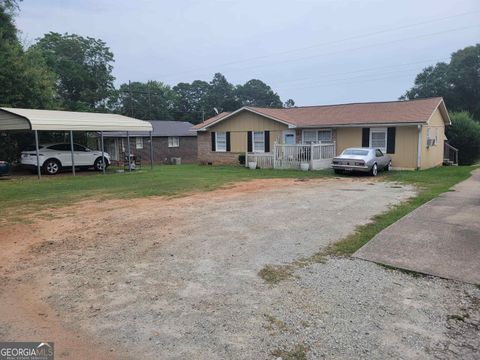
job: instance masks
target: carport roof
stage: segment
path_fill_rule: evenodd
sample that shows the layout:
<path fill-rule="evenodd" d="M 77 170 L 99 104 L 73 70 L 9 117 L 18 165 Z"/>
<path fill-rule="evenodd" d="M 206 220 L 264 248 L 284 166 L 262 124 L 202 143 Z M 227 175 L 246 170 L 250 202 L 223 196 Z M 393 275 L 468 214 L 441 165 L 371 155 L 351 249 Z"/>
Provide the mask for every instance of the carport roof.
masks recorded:
<path fill-rule="evenodd" d="M 125 116 L 114 114 L 102 113 L 80 112 L 12 108 L 1 107 L 0 110 L 0 130 L 30 130 L 53 131 L 126 131 L 137 132 L 144 131 L 148 132 L 153 130 L 152 125 L 148 122 Z"/>

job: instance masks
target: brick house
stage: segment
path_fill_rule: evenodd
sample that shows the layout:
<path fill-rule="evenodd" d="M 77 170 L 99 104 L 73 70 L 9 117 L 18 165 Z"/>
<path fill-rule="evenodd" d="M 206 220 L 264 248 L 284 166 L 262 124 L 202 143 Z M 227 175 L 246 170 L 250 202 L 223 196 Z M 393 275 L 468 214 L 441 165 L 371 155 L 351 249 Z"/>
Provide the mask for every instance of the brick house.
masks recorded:
<path fill-rule="evenodd" d="M 159 120 L 150 121 L 153 127 L 152 135 L 153 143 L 153 159 L 155 164 L 169 163 L 173 157 L 181 158 L 182 163 L 191 163 L 197 161 L 197 134 L 190 122 Z M 104 143 L 106 152 L 110 154 L 112 160 L 116 162 L 121 162 L 127 152 L 127 136 L 126 132 L 104 132 Z M 150 133 L 132 133 L 129 134 L 130 140 L 130 152 L 143 162 L 148 163 L 150 160 Z"/>
<path fill-rule="evenodd" d="M 287 153 L 283 150 L 289 147 L 299 149 L 304 153 L 318 151 L 329 156 L 319 158 L 319 163 L 325 167 L 330 166 L 332 157 L 341 153 L 347 147 L 374 147 L 391 156 L 393 166 L 398 169 L 424 169 L 442 165 L 444 154 L 445 126 L 450 125 L 450 120 L 443 99 L 439 97 L 415 100 L 363 103 L 285 108 L 270 108 L 244 107 L 230 113 L 222 113 L 193 127 L 197 131 L 198 161 L 215 164 L 239 164 L 239 155 L 247 155 L 259 161 L 265 161 L 266 167 L 272 167 L 276 160 Z M 280 147 L 283 152 L 275 153 Z"/>

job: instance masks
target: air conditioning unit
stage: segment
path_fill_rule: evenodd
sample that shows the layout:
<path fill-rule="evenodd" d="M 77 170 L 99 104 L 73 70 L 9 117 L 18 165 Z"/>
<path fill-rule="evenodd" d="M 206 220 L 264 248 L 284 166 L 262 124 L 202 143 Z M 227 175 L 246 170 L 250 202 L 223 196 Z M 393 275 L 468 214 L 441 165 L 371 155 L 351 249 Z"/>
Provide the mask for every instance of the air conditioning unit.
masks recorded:
<path fill-rule="evenodd" d="M 173 165 L 180 165 L 181 163 L 181 157 L 171 157 L 170 162 Z"/>
<path fill-rule="evenodd" d="M 428 139 L 427 140 L 427 147 L 430 147 L 436 145 L 436 139 L 434 138 L 430 138 Z"/>

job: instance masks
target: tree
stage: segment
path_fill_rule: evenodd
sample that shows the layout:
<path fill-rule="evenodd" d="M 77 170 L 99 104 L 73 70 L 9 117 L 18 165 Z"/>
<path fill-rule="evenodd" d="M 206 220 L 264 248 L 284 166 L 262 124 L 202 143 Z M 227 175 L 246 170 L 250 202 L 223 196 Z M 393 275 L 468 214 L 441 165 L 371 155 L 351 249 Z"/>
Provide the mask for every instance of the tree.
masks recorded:
<path fill-rule="evenodd" d="M 460 165 L 468 165 L 473 164 L 480 159 L 480 124 L 474 120 L 468 112 L 455 112 L 450 114 L 450 118 L 452 122 L 452 126 L 446 128 L 446 135 L 450 144 L 459 149 L 458 159 Z"/>
<path fill-rule="evenodd" d="M 260 80 L 256 79 L 248 80 L 244 85 L 238 85 L 236 88 L 236 95 L 242 106 L 270 107 L 277 108 L 282 108 L 282 103 L 278 94 L 273 91 L 270 86 L 269 86 Z"/>
<path fill-rule="evenodd" d="M 146 83 L 138 82 L 126 83 L 121 85 L 118 94 L 117 100 L 114 109 L 122 114 L 145 120 L 172 120 L 174 117 L 174 112 L 176 101 L 176 94 L 169 86 L 157 81 L 149 81 Z"/>
<path fill-rule="evenodd" d="M 209 89 L 205 99 L 205 113 L 207 117 L 213 116 L 216 114 L 214 108 L 216 108 L 219 112 L 226 111 L 233 111 L 241 107 L 241 104 L 236 97 L 235 86 L 228 82 L 225 76 L 220 73 L 215 73 L 213 78 L 209 85 Z"/>
<path fill-rule="evenodd" d="M 290 108 L 295 107 L 295 103 L 293 99 L 288 99 L 284 104 L 284 108 Z"/>
<path fill-rule="evenodd" d="M 0 4 L 0 105 L 15 107 L 42 108 L 50 108 L 54 105 L 53 100 L 54 96 L 54 76 L 48 69 L 43 59 L 39 56 L 38 52 L 32 51 L 24 51 L 17 37 L 17 31 L 13 19 L 13 14 L 7 10 Z"/>
<path fill-rule="evenodd" d="M 55 78 L 46 65 L 42 57 L 35 51 L 24 51 L 18 39 L 17 32 L 13 19 L 17 1 L 0 1 L 0 106 L 13 107 L 39 108 L 43 109 L 56 107 L 53 101 L 54 95 Z M 11 161 L 16 160 L 20 149 L 26 144 L 31 142 L 31 133 L 15 133 L 8 132 L 0 134 L 0 159 Z"/>
<path fill-rule="evenodd" d="M 8 12 L 13 12 L 18 9 L 19 5 L 18 3 L 22 1 L 23 0 L 0 0 L 0 8 L 2 8 Z"/>
<path fill-rule="evenodd" d="M 40 38 L 33 48 L 42 54 L 48 66 L 57 76 L 57 93 L 63 108 L 75 111 L 91 111 L 104 108 L 106 101 L 114 89 L 112 72 L 114 59 L 113 55 L 102 40 L 71 34 L 62 34 L 51 32 Z"/>
<path fill-rule="evenodd" d="M 439 62 L 434 66 L 429 66 L 416 76 L 414 86 L 401 97 L 407 99 L 412 99 L 439 96 L 443 96 L 450 110 L 455 111 L 467 111 L 474 115 L 475 119 L 480 120 L 480 43 L 474 46 L 470 46 L 453 53 L 451 57 L 450 63 Z"/>
<path fill-rule="evenodd" d="M 196 80 L 191 83 L 179 83 L 172 88 L 176 95 L 176 102 L 175 113 L 176 119 L 184 121 L 189 121 L 195 124 L 204 120 L 204 113 L 206 109 L 206 101 L 210 86 L 206 81 Z"/>

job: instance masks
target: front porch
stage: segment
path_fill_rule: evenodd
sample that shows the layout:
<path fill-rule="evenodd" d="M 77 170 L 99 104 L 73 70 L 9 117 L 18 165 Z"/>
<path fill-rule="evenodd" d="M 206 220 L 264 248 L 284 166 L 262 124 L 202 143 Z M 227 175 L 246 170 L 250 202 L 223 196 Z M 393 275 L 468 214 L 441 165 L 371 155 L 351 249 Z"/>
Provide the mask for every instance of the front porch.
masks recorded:
<path fill-rule="evenodd" d="M 256 162 L 256 167 L 264 169 L 268 168 L 279 169 L 296 169 L 300 170 L 303 163 L 305 168 L 308 164 L 308 170 L 319 170 L 329 168 L 333 158 L 336 153 L 336 142 L 303 144 L 280 144 L 275 142 L 273 148 L 273 152 L 264 153 L 246 152 L 245 157 L 245 166 L 249 167 L 249 163 Z"/>

